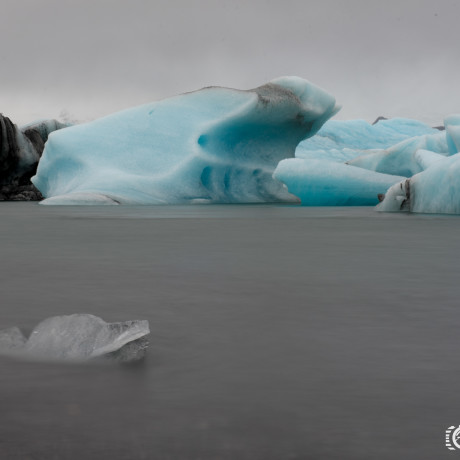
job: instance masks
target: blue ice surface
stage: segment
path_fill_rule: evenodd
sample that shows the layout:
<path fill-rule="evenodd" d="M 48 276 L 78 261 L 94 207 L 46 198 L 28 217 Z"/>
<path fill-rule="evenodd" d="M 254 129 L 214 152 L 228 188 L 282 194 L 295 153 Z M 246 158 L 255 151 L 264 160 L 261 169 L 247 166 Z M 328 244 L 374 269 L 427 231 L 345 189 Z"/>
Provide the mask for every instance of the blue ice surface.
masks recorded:
<path fill-rule="evenodd" d="M 460 115 L 451 115 L 446 117 L 444 121 L 445 128 L 446 132 L 446 140 L 449 154 L 453 155 L 454 154 L 460 151 Z"/>
<path fill-rule="evenodd" d="M 439 131 L 422 124 L 399 119 L 391 120 L 391 124 L 395 137 L 390 136 L 386 140 L 374 131 L 379 124 L 371 126 L 359 120 L 350 122 L 327 122 L 315 137 L 301 143 L 296 152 L 301 158 L 283 160 L 277 167 L 273 176 L 288 186 L 289 192 L 301 198 L 302 205 L 313 206 L 373 205 L 378 203 L 378 194 L 386 198 L 377 206 L 380 211 L 403 211 L 433 213 L 460 213 L 460 165 L 457 152 L 460 148 L 460 115 L 453 115 L 445 119 L 445 131 Z M 385 143 L 395 142 L 399 135 L 407 137 L 388 147 Z M 312 150 L 300 149 L 307 144 Z M 321 136 L 321 130 L 328 134 Z"/>
<path fill-rule="evenodd" d="M 413 137 L 398 143 L 386 149 L 370 151 L 363 154 L 348 161 L 349 164 L 381 173 L 399 175 L 409 177 L 423 170 L 417 159 L 417 152 L 420 150 L 426 150 L 441 154 L 448 155 L 448 151 L 446 139 L 446 132 L 435 131 L 437 133 Z"/>
<path fill-rule="evenodd" d="M 309 160 L 297 158 L 281 161 L 274 173 L 274 177 L 286 184 L 290 193 L 299 197 L 303 206 L 366 206 L 375 205 L 379 202 L 378 195 L 384 194 L 390 186 L 404 179 L 403 177 L 383 174 L 328 160 Z"/>
<path fill-rule="evenodd" d="M 380 211 L 405 211 L 423 213 L 435 213 L 460 214 L 460 152 L 460 115 L 453 115 L 445 118 L 445 146 L 442 152 L 438 152 L 434 149 L 428 150 L 420 149 L 416 151 L 412 158 L 418 163 L 420 171 L 409 178 L 396 184 L 389 188 L 383 201 L 376 208 Z"/>
<path fill-rule="evenodd" d="M 308 159 L 327 159 L 341 162 L 345 162 L 370 150 L 379 149 L 386 149 L 396 144 L 412 137 L 437 134 L 439 131 L 419 121 L 405 118 L 394 118 L 387 120 L 383 120 L 373 125 L 363 120 L 353 120 L 345 121 L 331 120 L 325 123 L 315 136 L 301 142 L 296 149 L 296 157 Z"/>
<path fill-rule="evenodd" d="M 419 121 L 401 118 L 384 120 L 372 125 L 363 120 L 340 121 L 330 120 L 321 128 L 315 136 L 300 143 L 296 150 L 296 159 L 290 159 L 280 162 L 273 176 L 283 182 L 291 193 L 299 197 L 304 206 L 356 206 L 377 205 L 379 194 L 384 194 L 389 187 L 422 170 L 419 164 L 419 158 L 414 158 L 418 149 L 423 147 L 442 152 L 447 151 L 445 134 Z"/>
<path fill-rule="evenodd" d="M 439 161 L 434 162 L 423 171 L 402 182 L 393 185 L 387 192 L 384 201 L 377 206 L 378 211 L 406 211 L 422 213 L 433 213 L 460 214 L 460 153 L 450 156 L 444 157 Z"/>
<path fill-rule="evenodd" d="M 339 110 L 334 97 L 308 81 L 295 77 L 282 77 L 253 90 L 243 91 L 217 87 L 211 87 L 127 110 L 84 124 L 57 131 L 50 135 L 37 171 L 32 181 L 46 198 L 43 204 L 117 204 L 236 203 L 292 201 L 299 200 L 288 193 L 283 185 L 271 176 L 280 160 L 294 156 L 296 146 L 304 139 L 315 134 L 327 120 Z"/>

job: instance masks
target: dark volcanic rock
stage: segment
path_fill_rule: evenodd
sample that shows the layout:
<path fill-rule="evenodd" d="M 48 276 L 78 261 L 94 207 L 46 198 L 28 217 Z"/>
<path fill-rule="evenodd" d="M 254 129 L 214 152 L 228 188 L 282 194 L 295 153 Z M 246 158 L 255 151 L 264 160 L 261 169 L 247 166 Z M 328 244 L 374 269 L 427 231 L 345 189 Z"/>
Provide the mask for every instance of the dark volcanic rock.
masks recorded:
<path fill-rule="evenodd" d="M 387 120 L 389 119 L 383 116 L 379 116 L 372 124 L 373 125 L 377 124 L 380 121 Z"/>
<path fill-rule="evenodd" d="M 377 124 L 379 121 L 388 120 L 388 118 L 381 116 L 380 116 L 371 124 L 373 125 Z M 445 128 L 444 126 L 434 126 L 433 129 L 436 129 L 444 132 Z"/>
<path fill-rule="evenodd" d="M 36 134 L 38 134 L 42 140 L 44 145 L 47 141 L 49 134 L 57 130 L 70 126 L 69 124 L 65 124 L 53 119 L 49 120 L 43 120 L 28 124 L 22 127 L 21 131 L 32 140 L 32 137 L 36 138 Z"/>
<path fill-rule="evenodd" d="M 39 190 L 31 183 L 24 185 L 8 185 L 0 186 L 0 201 L 39 201 L 43 199 L 43 197 Z"/>
<path fill-rule="evenodd" d="M 30 128 L 23 131 L 23 133 L 29 140 L 32 144 L 39 155 L 40 157 L 43 152 L 45 143 L 37 130 L 32 128 Z"/>
<path fill-rule="evenodd" d="M 49 134 L 53 131 L 67 126 L 54 120 L 47 120 L 28 125 L 21 131 L 10 119 L 0 114 L 0 201 L 10 200 L 17 201 L 35 201 L 43 198 L 40 192 L 31 184 L 30 179 L 35 173 L 42 153 Z"/>
<path fill-rule="evenodd" d="M 16 171 L 17 173 L 20 157 L 20 148 L 18 144 L 18 132 L 17 127 L 13 124 L 9 118 L 0 115 L 0 184 L 5 184 L 14 180 Z"/>

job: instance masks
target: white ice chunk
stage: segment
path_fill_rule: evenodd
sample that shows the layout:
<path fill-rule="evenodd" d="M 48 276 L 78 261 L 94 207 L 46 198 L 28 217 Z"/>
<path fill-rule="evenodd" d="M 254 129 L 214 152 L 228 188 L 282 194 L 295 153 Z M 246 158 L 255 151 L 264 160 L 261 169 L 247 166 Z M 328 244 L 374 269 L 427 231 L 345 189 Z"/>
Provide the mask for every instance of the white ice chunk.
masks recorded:
<path fill-rule="evenodd" d="M 16 331 L 7 330 L 0 334 L 0 351 L 7 352 L 13 348 L 9 343 L 14 343 L 14 351 L 26 356 L 44 359 L 73 360 L 85 360 L 103 356 L 110 356 L 122 361 L 130 361 L 142 358 L 148 344 L 146 337 L 150 333 L 148 322 L 144 320 L 127 321 L 116 323 L 107 323 L 100 318 L 89 314 L 73 314 L 75 315 L 51 317 L 43 321 L 35 327 L 27 341 L 21 340 Z M 6 339 L 1 341 L 2 337 L 10 337 L 10 342 Z"/>
<path fill-rule="evenodd" d="M 377 206 L 378 211 L 394 211 L 403 210 L 421 213 L 437 213 L 460 214 L 460 153 L 435 162 L 424 171 L 415 175 L 403 183 L 397 184 L 390 188 L 386 194 L 384 201 Z M 398 201 L 402 206 L 398 207 Z"/>
<path fill-rule="evenodd" d="M 377 205 L 376 210 L 383 212 L 387 212 L 410 211 L 410 179 L 404 179 L 401 181 L 393 185 L 389 188 L 385 194 L 383 201 Z"/>

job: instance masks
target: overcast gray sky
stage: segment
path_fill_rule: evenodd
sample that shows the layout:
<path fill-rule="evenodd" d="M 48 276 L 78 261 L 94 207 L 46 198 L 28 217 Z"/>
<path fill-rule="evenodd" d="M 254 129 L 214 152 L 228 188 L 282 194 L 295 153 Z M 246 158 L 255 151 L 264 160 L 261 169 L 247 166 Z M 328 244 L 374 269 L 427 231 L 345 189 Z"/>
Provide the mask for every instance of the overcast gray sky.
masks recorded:
<path fill-rule="evenodd" d="M 410 117 L 437 124 L 447 114 L 460 112 L 460 52 L 457 33 L 460 16 L 460 0 L 129 0 L 2 0 L 0 11 L 1 62 L 0 91 L 0 111 L 19 124 L 43 117 L 59 117 L 62 111 L 79 120 L 89 120 L 121 109 L 210 85 L 218 85 L 243 89 L 258 86 L 278 76 L 295 75 L 308 79 L 333 94 L 343 107 L 337 118 L 342 119 L 362 118 L 372 122 L 378 115 Z"/>

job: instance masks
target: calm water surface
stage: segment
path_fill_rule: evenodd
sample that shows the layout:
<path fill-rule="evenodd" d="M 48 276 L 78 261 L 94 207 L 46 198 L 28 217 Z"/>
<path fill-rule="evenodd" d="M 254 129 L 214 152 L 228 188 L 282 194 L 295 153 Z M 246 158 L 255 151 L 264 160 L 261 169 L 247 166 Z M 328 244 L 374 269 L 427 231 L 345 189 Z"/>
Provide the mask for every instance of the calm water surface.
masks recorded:
<path fill-rule="evenodd" d="M 444 445 L 444 429 L 460 423 L 460 396 L 456 396 L 460 377 L 460 217 L 388 214 L 378 214 L 371 208 L 305 208 L 293 206 L 50 207 L 30 203 L 2 203 L 0 229 L 1 306 L 0 329 L 15 325 L 30 331 L 35 324 L 49 316 L 87 311 L 111 322 L 147 318 L 152 332 L 148 357 L 142 365 L 127 367 L 105 364 L 72 365 L 35 363 L 0 358 L 0 459 L 243 460 L 332 459 L 434 459 L 453 458 Z"/>

